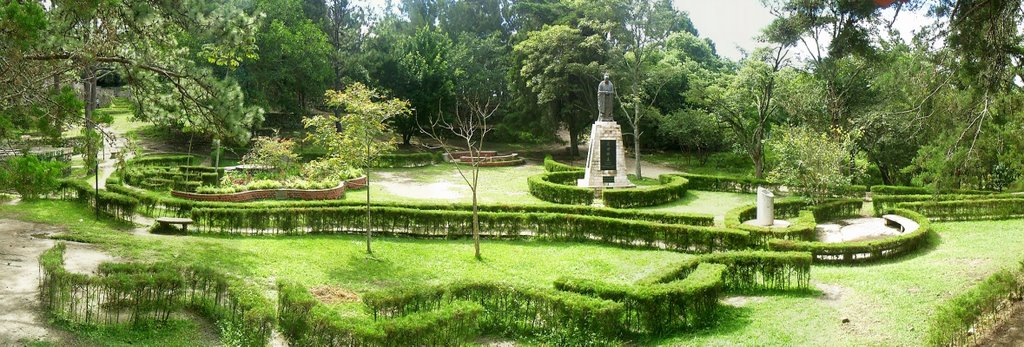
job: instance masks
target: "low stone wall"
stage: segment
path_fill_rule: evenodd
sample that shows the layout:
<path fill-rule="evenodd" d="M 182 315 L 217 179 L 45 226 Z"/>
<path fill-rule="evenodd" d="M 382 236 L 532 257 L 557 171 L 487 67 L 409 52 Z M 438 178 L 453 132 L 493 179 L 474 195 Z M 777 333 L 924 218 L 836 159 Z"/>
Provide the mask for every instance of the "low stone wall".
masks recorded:
<path fill-rule="evenodd" d="M 475 157 L 465 156 L 461 156 L 457 158 L 460 162 L 465 163 L 471 163 L 475 161 L 488 162 L 493 162 L 512 161 L 518 159 L 518 153 L 513 153 L 506 155 L 500 155 L 483 156 L 483 155 Z"/>
<path fill-rule="evenodd" d="M 366 187 L 367 183 L 367 177 L 365 176 L 347 180 L 343 184 L 349 189 L 361 189 Z"/>
<path fill-rule="evenodd" d="M 347 185 L 347 181 L 334 188 L 315 190 L 291 189 L 277 189 L 255 190 L 226 194 L 204 194 L 175 191 L 171 192 L 172 196 L 180 198 L 198 201 L 231 202 L 242 202 L 255 200 L 274 199 L 322 200 L 327 200 L 338 199 L 343 197 Z M 365 177 L 362 184 L 365 186 Z"/>
<path fill-rule="evenodd" d="M 463 157 L 467 157 L 472 154 L 468 151 L 457 151 L 455 152 L 451 152 L 450 155 L 452 159 L 457 160 L 461 159 Z M 492 157 L 497 156 L 497 151 L 480 151 L 477 153 L 477 157 Z"/>

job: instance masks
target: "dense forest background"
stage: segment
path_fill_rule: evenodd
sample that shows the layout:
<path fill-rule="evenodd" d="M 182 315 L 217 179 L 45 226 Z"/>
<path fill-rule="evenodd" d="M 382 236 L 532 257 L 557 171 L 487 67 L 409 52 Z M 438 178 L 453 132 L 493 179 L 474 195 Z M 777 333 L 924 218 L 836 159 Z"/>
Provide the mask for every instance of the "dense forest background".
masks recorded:
<path fill-rule="evenodd" d="M 1002 189 L 1012 185 L 1024 168 L 1024 118 L 1021 114 L 1021 1 L 964 0 L 916 1 L 766 0 L 776 19 L 760 35 L 761 46 L 735 61 L 719 57 L 714 43 L 701 35 L 686 13 L 674 9 L 670 0 L 401 0 L 375 11 L 343 0 L 233 0 L 164 2 L 134 1 L 98 1 L 6 2 L 3 8 L 0 76 L 5 76 L 0 91 L 0 130 L 7 139 L 27 129 L 52 134 L 75 122 L 83 106 L 65 86 L 89 82 L 130 89 L 136 117 L 191 133 L 243 142 L 258 128 L 300 128 L 303 116 L 334 111 L 324 105 L 324 92 L 359 82 L 410 102 L 413 112 L 392 122 L 403 144 L 415 143 L 427 118 L 451 113 L 485 97 L 500 105 L 491 123 L 495 140 L 536 145 L 567 139 L 567 155 L 577 155 L 596 113 L 596 86 L 604 72 L 610 73 L 617 89 L 617 114 L 633 151 L 680 151 L 703 162 L 716 153 L 734 153 L 751 166 L 750 174 L 762 178 L 781 156 L 787 165 L 797 165 L 789 154 L 812 153 L 818 146 L 845 153 L 843 171 L 856 182 Z M 892 28 L 902 10 L 925 12 L 934 20 L 907 42 Z"/>

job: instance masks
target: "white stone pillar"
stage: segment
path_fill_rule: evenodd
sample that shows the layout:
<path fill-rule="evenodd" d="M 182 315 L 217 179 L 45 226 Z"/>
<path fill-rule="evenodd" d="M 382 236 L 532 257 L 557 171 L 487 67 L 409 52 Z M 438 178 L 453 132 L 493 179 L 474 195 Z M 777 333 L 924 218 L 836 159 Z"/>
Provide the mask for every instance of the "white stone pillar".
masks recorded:
<path fill-rule="evenodd" d="M 757 224 L 761 226 L 769 226 L 773 225 L 775 220 L 774 215 L 774 201 L 773 203 L 774 196 L 771 191 L 763 187 L 758 187 L 757 192 Z"/>

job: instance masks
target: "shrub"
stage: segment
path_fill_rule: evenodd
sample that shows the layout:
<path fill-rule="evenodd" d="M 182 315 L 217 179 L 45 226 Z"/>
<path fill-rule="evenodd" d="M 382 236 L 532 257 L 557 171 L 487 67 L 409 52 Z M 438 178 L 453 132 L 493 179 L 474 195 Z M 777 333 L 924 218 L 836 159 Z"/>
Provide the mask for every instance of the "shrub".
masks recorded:
<path fill-rule="evenodd" d="M 42 161 L 34 155 L 25 155 L 9 158 L 0 165 L 0 188 L 15 190 L 24 200 L 34 200 L 55 190 L 60 187 L 60 179 L 67 164 L 54 161 Z"/>
<path fill-rule="evenodd" d="M 544 239 L 576 241 L 595 241 L 611 244 L 660 248 L 700 253 L 746 248 L 749 236 L 748 232 L 719 228 L 625 220 L 605 217 L 565 214 L 506 212 L 479 212 L 482 236 L 510 238 L 529 237 Z M 286 233 L 305 232 L 362 232 L 365 225 L 365 207 L 349 206 L 348 207 L 292 208 L 193 208 L 191 215 L 197 227 L 189 230 L 204 232 Z M 423 210 L 393 207 L 373 207 L 375 228 L 378 233 L 397 235 L 411 235 L 423 237 L 465 237 L 471 234 L 472 213 L 464 210 Z"/>
<path fill-rule="evenodd" d="M 1012 271 L 1005 269 L 995 273 L 973 288 L 943 303 L 935 310 L 935 314 L 931 316 L 927 331 L 926 342 L 927 346 L 965 346 L 977 343 L 975 336 L 982 335 L 985 330 L 992 327 L 993 321 L 985 319 L 994 315 L 1002 309 L 1007 309 L 1007 301 L 1015 297 L 1019 298 L 1024 289 L 1024 262 L 1021 266 Z"/>
<path fill-rule="evenodd" d="M 532 195 L 542 200 L 562 204 L 588 205 L 592 204 L 594 197 L 594 191 L 589 188 L 579 187 L 574 184 L 575 180 L 583 178 L 585 174 L 581 171 L 562 171 L 558 172 L 548 172 L 528 177 L 529 190 Z"/>
<path fill-rule="evenodd" d="M 937 193 L 934 189 L 926 187 L 896 186 L 882 185 L 876 185 L 871 187 L 872 193 L 876 195 L 927 195 L 931 194 L 933 195 Z M 996 193 L 992 191 L 976 190 L 951 190 L 949 191 L 943 191 L 944 194 L 957 194 L 976 195 L 992 194 Z"/>
<path fill-rule="evenodd" d="M 560 163 L 554 160 L 551 155 L 546 155 L 544 161 L 544 167 L 546 172 L 555 172 L 578 171 L 585 171 L 585 167 L 578 167 Z"/>
<path fill-rule="evenodd" d="M 606 206 L 616 208 L 625 208 L 634 207 L 653 206 L 679 200 L 686 194 L 688 185 L 688 180 L 680 176 L 672 175 L 661 175 L 659 178 L 660 185 L 626 189 L 612 189 L 603 191 L 603 198 Z"/>
<path fill-rule="evenodd" d="M 777 251 L 794 251 L 809 252 L 814 255 L 815 261 L 845 264 L 866 262 L 895 257 L 916 250 L 931 232 L 930 224 L 927 218 L 920 214 L 906 209 L 896 209 L 885 212 L 900 215 L 911 219 L 919 224 L 919 228 L 914 231 L 878 240 L 832 243 L 785 240 L 769 240 L 769 249 Z"/>
<path fill-rule="evenodd" d="M 416 153 L 388 153 L 380 155 L 375 161 L 376 167 L 393 168 L 424 167 L 443 162 L 443 154 L 439 152 L 418 152 Z"/>
<path fill-rule="evenodd" d="M 134 158 L 128 162 L 129 166 L 170 166 L 191 165 L 197 160 L 194 156 L 183 154 L 150 154 Z"/>
<path fill-rule="evenodd" d="M 763 179 L 758 179 L 751 177 L 725 176 L 712 175 L 680 174 L 689 181 L 688 186 L 690 190 L 715 191 L 749 193 L 756 192 L 757 186 L 762 186 L 773 189 L 779 185 Z"/>
<path fill-rule="evenodd" d="M 699 265 L 684 279 L 663 283 L 657 283 L 642 285 L 624 285 L 588 280 L 563 277 L 555 281 L 555 287 L 560 290 L 592 296 L 603 299 L 622 303 L 624 307 L 618 321 L 629 333 L 659 335 L 684 328 L 700 327 L 713 321 L 717 310 L 718 298 L 723 288 L 723 275 L 727 266 L 707 263 Z"/>
<path fill-rule="evenodd" d="M 139 205 L 139 200 L 127 195 L 116 193 L 111 191 L 99 190 L 97 195 L 94 187 L 89 183 L 83 180 L 63 179 L 60 184 L 64 198 L 86 203 L 97 206 L 99 210 L 118 219 L 126 221 L 130 221 Z"/>
<path fill-rule="evenodd" d="M 898 208 L 909 209 L 928 216 L 933 219 L 940 220 L 979 220 L 1016 218 L 1024 215 L 1024 198 L 1015 198 L 985 199 L 963 200 L 908 202 L 895 204 Z"/>
<path fill-rule="evenodd" d="M 300 161 L 298 156 L 294 151 L 295 143 L 289 139 L 280 139 L 262 136 L 254 139 L 251 150 L 241 159 L 243 164 L 269 168 L 279 177 L 283 177 L 298 167 Z"/>

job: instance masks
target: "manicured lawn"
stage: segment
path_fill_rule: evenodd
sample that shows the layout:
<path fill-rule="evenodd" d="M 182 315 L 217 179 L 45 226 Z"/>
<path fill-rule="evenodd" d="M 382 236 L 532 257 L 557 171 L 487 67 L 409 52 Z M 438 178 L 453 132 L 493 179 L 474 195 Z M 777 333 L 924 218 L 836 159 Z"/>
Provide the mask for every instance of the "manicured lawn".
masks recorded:
<path fill-rule="evenodd" d="M 727 211 L 743 205 L 755 203 L 756 195 L 752 194 L 721 192 L 700 191 L 690 190 L 684 198 L 670 203 L 655 206 L 638 208 L 638 209 L 663 212 L 692 213 L 710 214 L 716 216 L 716 221 L 720 222 Z"/>
<path fill-rule="evenodd" d="M 374 169 L 371 173 L 371 200 L 380 201 L 435 203 L 442 202 L 457 202 L 468 203 L 472 201 L 471 191 L 454 166 L 450 164 L 441 164 L 420 168 L 408 168 Z M 527 177 L 544 172 L 543 166 L 533 165 L 523 165 L 511 167 L 481 168 L 480 177 L 479 202 L 483 204 L 549 204 L 530 195 L 527 183 Z M 365 201 L 365 190 L 346 191 L 345 199 Z M 463 170 L 470 169 L 463 166 Z"/>
<path fill-rule="evenodd" d="M 441 283 L 466 278 L 496 279 L 548 287 L 558 276 L 567 275 L 629 283 L 669 261 L 689 256 L 672 252 L 623 249 L 590 244 L 518 241 L 483 241 L 484 262 L 473 261 L 470 240 L 431 240 L 400 238 L 379 238 L 374 241 L 375 256 L 366 256 L 364 239 L 358 235 L 282 237 L 161 237 L 130 235 L 124 226 L 92 221 L 90 211 L 74 203 L 47 201 L 0 207 L 0 216 L 67 225 L 72 238 L 99 243 L 115 255 L 143 261 L 168 260 L 185 263 L 201 262 L 214 265 L 264 284 L 270 294 L 274 278 L 294 279 L 310 286 L 327 285 L 360 292 L 416 283 Z M 813 266 L 812 281 L 818 289 L 812 293 L 730 297 L 723 300 L 728 304 L 715 327 L 641 343 L 667 345 L 919 345 L 926 332 L 929 314 L 940 302 L 960 293 L 1000 268 L 1016 265 L 1024 256 L 1024 220 L 935 224 L 939 235 L 924 250 L 894 261 L 862 266 Z M 342 304 L 335 307 L 356 316 L 364 314 L 359 304 Z"/>
<path fill-rule="evenodd" d="M 910 256 L 885 263 L 862 266 L 814 266 L 811 279 L 824 293 L 819 296 L 806 297 L 782 295 L 746 298 L 747 303 L 742 307 L 729 309 L 725 324 L 703 331 L 676 336 L 659 342 L 664 345 L 750 345 L 909 346 L 920 345 L 926 333 L 929 316 L 940 303 L 978 283 L 982 279 L 1002 268 L 1016 266 L 1024 257 L 1024 220 L 940 223 L 935 225 L 939 235 L 933 246 Z M 842 324 L 842 318 L 848 318 L 851 323 Z"/>

